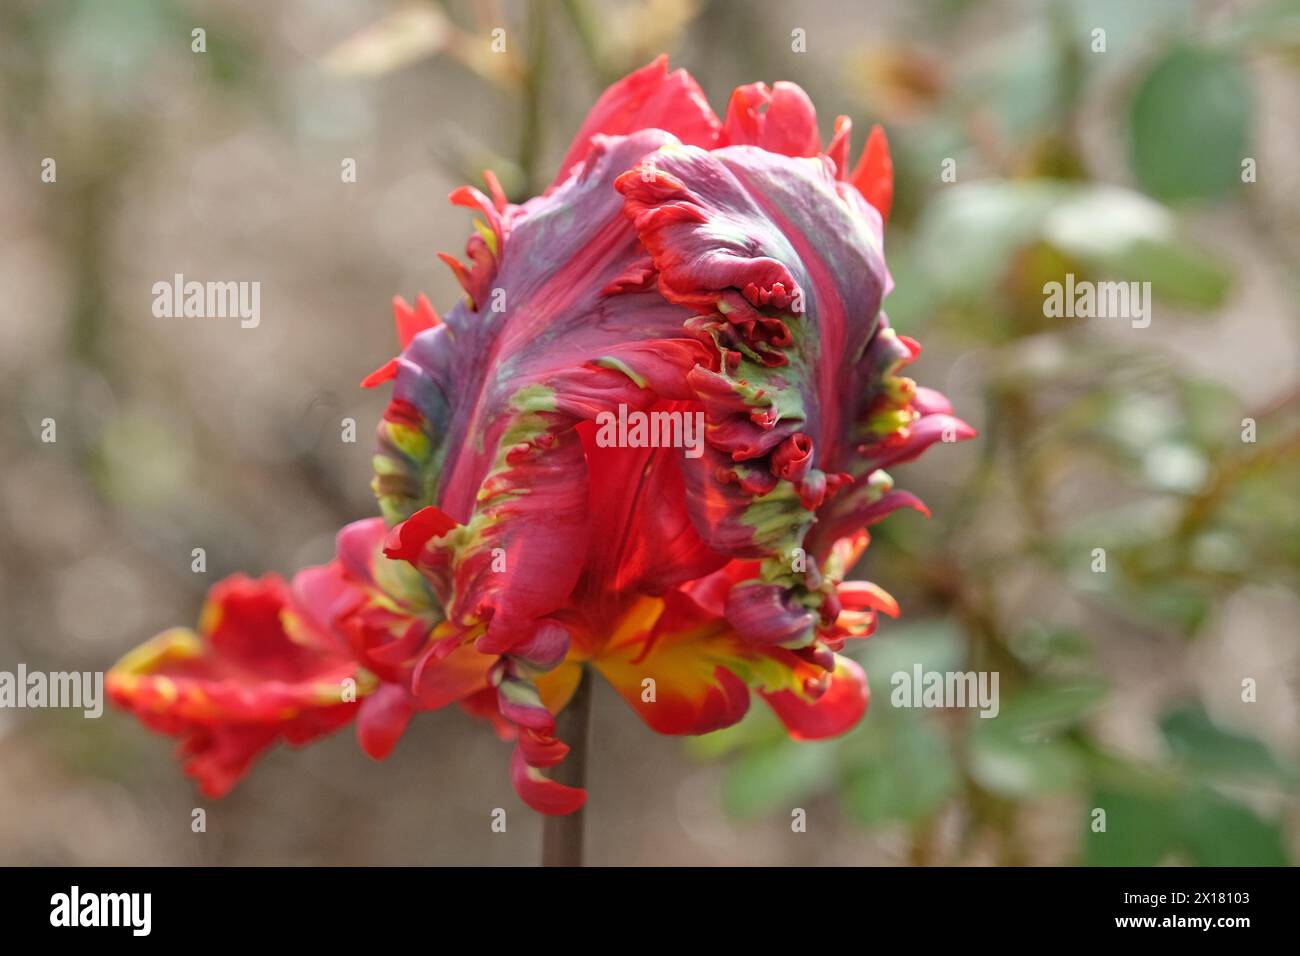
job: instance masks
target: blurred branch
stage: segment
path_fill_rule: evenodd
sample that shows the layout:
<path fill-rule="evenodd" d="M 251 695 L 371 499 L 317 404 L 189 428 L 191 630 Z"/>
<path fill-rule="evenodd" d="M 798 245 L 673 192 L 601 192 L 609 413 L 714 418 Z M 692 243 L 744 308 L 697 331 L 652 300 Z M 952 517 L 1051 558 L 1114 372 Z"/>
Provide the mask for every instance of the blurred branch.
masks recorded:
<path fill-rule="evenodd" d="M 525 194 L 532 196 L 541 190 L 536 173 L 542 142 L 542 101 L 547 62 L 549 19 L 551 15 L 550 0 L 535 0 L 529 5 L 528 18 L 529 35 L 523 79 L 521 129 L 517 153 L 517 163 L 523 174 Z"/>
<path fill-rule="evenodd" d="M 601 87 L 607 86 L 620 77 L 617 68 L 612 67 L 598 37 L 601 32 L 585 0 L 559 0 L 571 22 L 580 45 L 594 76 Z"/>

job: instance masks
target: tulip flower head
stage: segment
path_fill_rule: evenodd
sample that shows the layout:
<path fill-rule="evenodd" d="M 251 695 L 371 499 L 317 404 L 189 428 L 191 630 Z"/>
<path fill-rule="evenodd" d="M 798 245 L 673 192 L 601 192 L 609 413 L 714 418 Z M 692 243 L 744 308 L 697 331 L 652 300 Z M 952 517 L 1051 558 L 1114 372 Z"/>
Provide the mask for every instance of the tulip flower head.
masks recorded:
<path fill-rule="evenodd" d="M 892 169 L 883 133 L 876 127 L 856 165 L 850 166 L 850 123 L 841 116 L 823 148 L 811 101 L 795 84 L 737 88 L 721 121 L 690 76 L 659 59 L 606 90 L 583 123 L 549 189 L 519 206 L 509 202 L 489 172 L 485 192 L 466 185 L 449 197 L 480 215 L 462 262 L 444 254 L 465 294 L 441 319 L 425 298 L 393 305 L 401 353 L 363 382 L 393 390 L 378 430 L 374 485 L 381 515 L 341 529 L 335 559 L 293 579 L 232 577 L 214 586 L 197 631 L 171 630 L 127 655 L 108 675 L 109 696 L 156 730 L 180 737 L 185 767 L 208 795 L 223 795 L 277 740 L 299 745 L 354 721 L 361 748 L 377 759 L 389 754 L 414 713 L 456 704 L 489 720 L 514 745 L 511 778 L 524 803 L 546 814 L 566 814 L 582 806 L 586 793 L 547 776 L 569 750 L 555 724 L 586 669 L 602 675 L 654 732 L 704 734 L 739 721 L 757 694 L 798 739 L 821 739 L 850 729 L 866 712 L 867 686 L 862 669 L 839 651 L 899 609 L 881 587 L 847 577 L 869 542 L 867 528 L 898 508 L 926 509 L 885 473 L 940 441 L 972 437 L 942 396 L 901 375 L 920 347 L 891 329 L 881 306 L 892 285 L 882 249 L 892 196 Z"/>

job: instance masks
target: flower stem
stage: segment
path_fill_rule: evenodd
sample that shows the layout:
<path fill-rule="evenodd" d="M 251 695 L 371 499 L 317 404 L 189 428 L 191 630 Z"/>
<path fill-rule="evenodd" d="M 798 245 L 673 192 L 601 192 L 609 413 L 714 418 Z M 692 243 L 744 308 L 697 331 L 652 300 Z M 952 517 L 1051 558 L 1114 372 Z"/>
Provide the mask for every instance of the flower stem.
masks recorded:
<path fill-rule="evenodd" d="M 568 704 L 556 717 L 556 737 L 570 747 L 569 752 L 551 775 L 556 781 L 570 786 L 585 787 L 587 753 L 590 727 L 592 683 L 588 670 L 584 666 L 578 686 Z M 570 815 L 545 817 L 543 836 L 542 866 L 581 866 L 583 862 L 584 820 L 585 809 L 579 809 Z"/>

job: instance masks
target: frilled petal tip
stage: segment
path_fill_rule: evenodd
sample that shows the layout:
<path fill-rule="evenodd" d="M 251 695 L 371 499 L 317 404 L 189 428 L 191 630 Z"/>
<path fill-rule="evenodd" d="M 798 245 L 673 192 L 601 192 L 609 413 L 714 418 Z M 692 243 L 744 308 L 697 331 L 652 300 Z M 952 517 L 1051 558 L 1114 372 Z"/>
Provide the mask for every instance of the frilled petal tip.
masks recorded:
<path fill-rule="evenodd" d="M 353 661 L 301 622 L 293 612 L 286 583 L 274 575 L 255 580 L 239 574 L 219 582 L 211 590 L 197 633 L 186 629 L 168 630 L 126 655 L 107 673 L 106 686 L 111 702 L 130 711 L 152 729 L 180 738 L 184 767 L 210 797 L 225 795 L 244 775 L 257 757 L 278 740 L 298 746 L 339 728 L 357 715 L 357 686 L 368 680 Z"/>
<path fill-rule="evenodd" d="M 671 133 L 684 143 L 710 148 L 717 144 L 721 124 L 695 80 L 684 69 L 669 72 L 667 55 L 660 55 L 651 63 L 616 82 L 606 90 L 591 109 L 561 162 L 553 188 L 567 178 L 574 166 L 584 160 L 596 135 L 624 135 L 645 129 L 657 128 Z"/>
<path fill-rule="evenodd" d="M 381 680 L 382 698 L 363 704 L 360 740 L 366 752 L 375 757 L 387 752 L 395 741 L 382 744 L 387 728 L 398 735 L 411 715 L 403 711 L 438 709 L 485 688 L 492 658 L 478 652 L 459 630 L 443 621 L 442 612 L 428 583 L 409 562 L 388 556 L 396 539 L 398 550 L 409 545 L 418 551 L 430 534 L 443 534 L 448 526 L 438 520 L 436 509 L 425 509 L 435 514 L 431 522 L 422 513 L 389 531 L 381 518 L 353 522 L 337 534 L 337 558 L 325 565 L 302 570 L 294 577 L 293 592 L 303 615 L 323 632 L 339 640 L 362 666 Z"/>
<path fill-rule="evenodd" d="M 424 548 L 431 540 L 441 537 L 457 526 L 457 522 L 435 507 L 428 505 L 391 529 L 384 544 L 385 557 L 407 561 L 414 563 Z"/>
<path fill-rule="evenodd" d="M 526 749 L 522 744 L 517 744 L 511 759 L 511 780 L 514 788 L 526 805 L 543 814 L 560 816 L 571 814 L 584 806 L 587 799 L 587 790 L 562 784 L 546 777 L 536 767 L 530 766 Z"/>
<path fill-rule="evenodd" d="M 888 221 L 892 206 L 894 187 L 893 165 L 886 136 L 882 128 L 876 124 L 871 130 L 865 147 L 858 164 L 849 177 L 850 181 L 870 204 L 879 212 L 883 221 Z"/>
<path fill-rule="evenodd" d="M 796 84 L 780 80 L 770 87 L 762 82 L 747 84 L 735 89 L 729 102 L 722 133 L 723 145 L 752 145 L 771 152 L 793 157 L 809 157 L 817 155 L 821 148 L 815 109 L 808 95 Z"/>
<path fill-rule="evenodd" d="M 819 696 L 813 697 L 789 690 L 761 694 L 794 739 L 815 740 L 836 736 L 850 730 L 865 714 L 870 696 L 865 673 L 857 663 L 845 657 L 835 656 L 836 666 L 830 678 L 829 685 Z"/>
<path fill-rule="evenodd" d="M 667 735 L 699 735 L 730 726 L 742 718 L 748 710 L 752 688 L 770 704 L 795 737 L 811 739 L 838 734 L 852 726 L 865 712 L 866 684 L 860 667 L 819 644 L 797 650 L 753 643 L 737 632 L 723 615 L 717 585 L 746 572 L 747 566 L 737 565 L 696 584 L 690 592 L 671 592 L 662 599 L 643 599 L 623 621 L 614 640 L 592 663 L 651 729 Z"/>

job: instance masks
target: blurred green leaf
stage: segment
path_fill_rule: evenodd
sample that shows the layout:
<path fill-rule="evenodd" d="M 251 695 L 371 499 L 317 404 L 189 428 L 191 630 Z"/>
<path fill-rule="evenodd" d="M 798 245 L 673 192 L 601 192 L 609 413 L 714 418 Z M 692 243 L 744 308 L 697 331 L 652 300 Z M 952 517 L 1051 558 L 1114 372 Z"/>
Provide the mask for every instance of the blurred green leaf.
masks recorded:
<path fill-rule="evenodd" d="M 1272 2 L 1257 4 L 1236 12 L 1228 26 L 1228 42 L 1236 44 L 1256 44 L 1271 48 L 1284 50 L 1294 54 L 1300 50 L 1300 6 L 1292 0 L 1272 0 Z"/>
<path fill-rule="evenodd" d="M 1161 578 L 1142 582 L 1140 589 L 1128 594 L 1139 611 L 1187 635 L 1195 634 L 1206 622 L 1212 607 L 1212 596 L 1192 582 L 1170 578 Z"/>
<path fill-rule="evenodd" d="M 1231 282 L 1231 273 L 1213 257 L 1178 240 L 1174 217 L 1165 207 L 1136 192 L 1111 186 L 1091 185 L 1065 193 L 1060 203 L 1048 213 L 1043 226 L 1043 239 L 1111 279 L 1125 281 L 1150 281 L 1153 295 L 1167 301 L 1198 308 L 1210 308 L 1222 304 Z"/>
<path fill-rule="evenodd" d="M 1169 710 L 1160 718 L 1160 728 L 1172 753 L 1194 772 L 1233 778 L 1265 776 L 1288 782 L 1296 781 L 1296 769 L 1283 763 L 1260 740 L 1214 723 L 1199 704 L 1191 703 Z"/>
<path fill-rule="evenodd" d="M 1087 4 L 1061 4 L 1073 13 L 1073 25 L 1078 35 L 1090 40 L 1091 28 L 1102 27 L 1107 31 L 1107 47 L 1104 55 L 1089 54 L 1088 61 L 1100 70 L 1123 70 L 1133 55 L 1137 54 L 1187 18 L 1187 0 L 1088 0 Z"/>
<path fill-rule="evenodd" d="M 1172 211 L 1146 196 L 1121 187 L 1037 180 L 1033 182 L 987 182 L 954 187 L 934 201 L 920 220 L 915 247 L 923 252 L 918 262 L 935 286 L 935 293 L 957 300 L 990 294 L 1012 266 L 1016 252 L 1044 242 L 1065 258 L 1047 279 L 1057 280 L 1072 264 L 1117 281 L 1150 281 L 1152 294 L 1162 300 L 1201 309 L 1222 305 L 1231 283 L 1231 272 L 1218 260 L 1179 239 Z"/>
<path fill-rule="evenodd" d="M 931 281 L 942 293 L 955 298 L 984 295 L 1005 273 L 1014 251 L 1029 244 L 1038 237 L 1043 219 L 1060 193 L 1053 183 L 983 182 L 949 187 L 928 205 L 918 224 L 916 247 L 924 257 L 922 264 Z"/>
<path fill-rule="evenodd" d="M 947 617 L 885 626 L 856 656 L 867 671 L 875 709 L 884 710 L 888 705 L 892 674 L 899 672 L 912 673 L 914 665 L 919 664 L 927 671 L 945 671 L 955 669 L 961 660 L 961 641 L 954 622 Z"/>
<path fill-rule="evenodd" d="M 971 775 L 985 788 L 1007 797 L 1023 797 L 1066 789 L 1076 785 L 1083 775 L 1084 760 L 1073 743 L 1055 736 L 1081 722 L 1104 702 L 1108 690 L 1099 682 L 1090 680 L 1036 684 L 1004 696 L 997 717 L 974 719 L 969 730 L 969 758 Z"/>
<path fill-rule="evenodd" d="M 1110 185 L 1072 186 L 1059 188 L 1054 205 L 1047 212 L 1040 232 L 1043 239 L 1071 255 L 1108 265 L 1116 264 L 1139 242 L 1165 242 L 1174 232 L 1174 217 L 1166 207 L 1134 191 Z"/>
<path fill-rule="evenodd" d="M 1135 91 L 1130 110 L 1130 160 L 1141 187 L 1156 197 L 1168 200 L 1221 197 L 1240 183 L 1241 162 L 1247 155 L 1252 106 L 1252 88 L 1241 64 L 1229 54 L 1182 46 L 1164 55 L 1155 63 Z"/>
<path fill-rule="evenodd" d="M 1158 792 L 1131 791 L 1100 788 L 1092 794 L 1084 832 L 1083 860 L 1090 866 L 1150 866 L 1158 864 L 1179 845 L 1179 828 L 1174 795 Z M 1105 832 L 1092 831 L 1092 810 L 1097 808 L 1105 811 Z"/>
<path fill-rule="evenodd" d="M 1183 841 L 1194 863 L 1203 866 L 1285 866 L 1289 863 L 1281 827 L 1278 822 L 1263 819 L 1247 806 L 1227 799 L 1205 788 L 1196 788 L 1185 794 L 1178 807 L 1178 822 Z"/>
<path fill-rule="evenodd" d="M 1018 658 L 1030 665 L 1048 668 L 1055 664 L 1082 660 L 1093 656 L 1094 646 L 1083 633 L 1073 628 L 1051 625 L 1036 621 L 1029 621 L 1013 634 L 1009 642 L 1009 647 Z"/>
<path fill-rule="evenodd" d="M 1070 744 L 1057 740 L 1024 740 L 1007 734 L 987 733 L 973 736 L 970 742 L 970 771 L 973 778 L 987 790 L 1009 798 L 1021 798 L 1071 789 L 1080 782 L 1083 768 L 1079 755 Z"/>
<path fill-rule="evenodd" d="M 730 815 L 743 819 L 751 819 L 779 810 L 788 810 L 806 796 L 821 792 L 832 783 L 838 741 L 801 742 L 785 739 L 768 746 L 748 751 L 739 757 L 728 769 L 722 784 L 722 797 L 724 808 Z"/>
<path fill-rule="evenodd" d="M 1137 240 L 1111 265 L 1117 278 L 1129 281 L 1151 281 L 1152 294 L 1159 299 L 1197 309 L 1217 308 L 1223 304 L 1232 283 L 1232 276 L 1229 270 L 1211 256 L 1193 247 L 1174 241 Z"/>
<path fill-rule="evenodd" d="M 1284 866 L 1290 863 L 1280 822 L 1263 818 L 1248 807 L 1197 784 L 1180 786 L 1134 780 L 1134 786 L 1100 785 L 1093 792 L 1084 828 L 1083 861 L 1092 866 L 1148 866 L 1171 861 L 1206 866 Z M 1106 832 L 1092 831 L 1092 809 L 1104 809 Z"/>
<path fill-rule="evenodd" d="M 728 727 L 698 736 L 686 737 L 683 742 L 685 751 L 696 759 L 704 761 L 716 760 L 743 748 L 786 740 L 789 733 L 768 708 L 751 707 L 742 720 Z"/>
<path fill-rule="evenodd" d="M 933 814 L 957 791 L 960 781 L 956 766 L 941 736 L 932 729 L 922 714 L 911 714 L 893 722 L 889 728 L 874 727 L 870 747 L 858 752 L 864 761 L 848 774 L 842 794 L 850 809 L 864 825 L 871 826 L 893 822 L 917 822 Z"/>
<path fill-rule="evenodd" d="M 992 108 L 1010 134 L 1020 140 L 1027 139 L 1051 122 L 1062 98 L 1061 49 L 1053 41 L 1046 22 L 1036 20 L 1025 23 L 1021 29 L 1010 34 L 1002 44 L 1003 55 L 991 66 L 987 81 L 968 91 L 980 102 Z"/>
<path fill-rule="evenodd" d="M 1012 736 L 1045 735 L 1057 733 L 1076 725 L 1098 709 L 1107 697 L 1107 687 L 1099 681 L 1075 681 L 1037 684 L 1022 689 L 1004 701 L 997 718 L 981 719 L 981 727 L 988 727 L 987 732 Z"/>
<path fill-rule="evenodd" d="M 1210 474 L 1210 464 L 1195 446 L 1180 442 L 1168 441 L 1152 445 L 1146 451 L 1142 460 L 1144 475 L 1151 487 L 1157 490 L 1186 494 L 1194 494 L 1202 489 Z"/>

